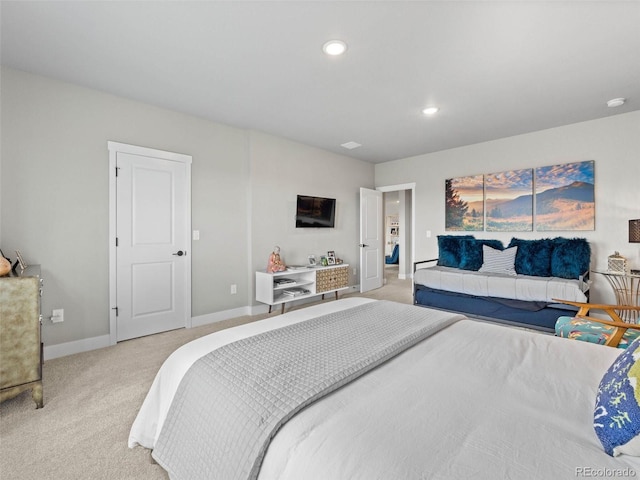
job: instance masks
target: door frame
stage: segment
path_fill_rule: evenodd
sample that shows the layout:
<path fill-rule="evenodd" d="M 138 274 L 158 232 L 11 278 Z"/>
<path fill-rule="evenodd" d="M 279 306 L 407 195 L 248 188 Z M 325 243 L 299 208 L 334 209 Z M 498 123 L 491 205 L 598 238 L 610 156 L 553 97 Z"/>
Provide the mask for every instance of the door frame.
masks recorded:
<path fill-rule="evenodd" d="M 360 193 L 359 197 L 360 203 L 359 207 L 360 213 L 359 225 L 360 229 L 358 241 L 359 247 L 360 289 L 360 293 L 363 293 L 380 288 L 384 285 L 384 227 L 382 220 L 384 217 L 384 193 L 376 189 L 372 189 L 364 187 L 360 187 Z M 365 242 L 371 242 L 371 239 L 367 238 L 365 233 L 369 231 L 368 215 L 369 211 L 367 198 L 365 198 L 365 190 L 368 196 L 374 194 L 379 205 L 377 209 L 378 216 L 375 220 L 377 224 L 377 245 L 378 255 L 376 267 L 376 285 L 369 288 L 365 289 L 365 278 L 370 270 L 364 266 L 369 263 L 365 260 L 368 259 L 366 247 L 371 247 L 371 245 L 365 245 Z"/>
<path fill-rule="evenodd" d="M 384 193 L 389 192 L 411 190 L 411 233 L 409 237 L 410 244 L 410 254 L 409 265 L 413 266 L 415 255 L 415 230 L 416 196 L 415 192 L 416 182 L 410 183 L 392 185 L 376 187 L 376 189 Z M 409 277 L 413 279 L 413 272 L 412 269 L 409 273 Z M 384 256 L 384 249 L 383 254 Z"/>
<path fill-rule="evenodd" d="M 144 156 L 183 163 L 186 170 L 186 199 L 185 212 L 186 220 L 185 225 L 187 238 L 189 242 L 189 253 L 193 252 L 191 242 L 191 170 L 192 156 L 111 141 L 107 141 L 107 146 L 109 153 L 109 252 L 109 329 L 110 345 L 115 345 L 117 341 L 117 320 L 116 316 L 117 296 L 117 251 L 116 244 L 117 222 L 116 212 L 117 204 L 116 176 L 117 154 L 124 153 Z M 186 291 L 185 306 L 185 327 L 190 328 L 192 324 L 191 313 L 191 284 L 192 254 L 185 257 L 186 262 L 185 287 Z"/>

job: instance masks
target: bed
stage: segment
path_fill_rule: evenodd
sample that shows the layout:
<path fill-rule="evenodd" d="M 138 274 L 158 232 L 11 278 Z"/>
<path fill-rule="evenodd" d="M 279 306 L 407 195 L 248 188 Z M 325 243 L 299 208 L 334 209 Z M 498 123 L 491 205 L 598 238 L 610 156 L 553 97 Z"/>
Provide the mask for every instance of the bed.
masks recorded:
<path fill-rule="evenodd" d="M 292 417 L 277 427 L 250 476 L 237 477 L 267 479 L 437 479 L 484 478 L 555 479 L 593 476 L 634 476 L 640 473 L 640 457 L 626 454 L 614 457 L 606 453 L 594 430 L 594 406 L 600 380 L 621 353 L 616 349 L 473 320 L 460 315 L 405 304 L 408 309 L 423 311 L 425 322 L 438 326 L 395 356 L 375 364 L 369 370 L 299 408 Z M 198 422 L 173 444 L 164 434 L 181 421 L 175 410 L 190 373 L 205 355 L 259 335 L 275 335 L 285 328 L 378 307 L 373 299 L 349 298 L 303 309 L 208 335 L 176 350 L 161 367 L 130 431 L 129 446 L 153 449 L 152 455 L 169 473 L 170 478 L 231 478 L 210 469 L 208 441 L 222 431 L 204 421 L 206 414 L 194 416 Z M 165 454 L 188 458 L 187 463 L 203 463 L 189 474 L 173 466 Z M 205 406 L 218 404 L 217 395 L 206 395 Z"/>

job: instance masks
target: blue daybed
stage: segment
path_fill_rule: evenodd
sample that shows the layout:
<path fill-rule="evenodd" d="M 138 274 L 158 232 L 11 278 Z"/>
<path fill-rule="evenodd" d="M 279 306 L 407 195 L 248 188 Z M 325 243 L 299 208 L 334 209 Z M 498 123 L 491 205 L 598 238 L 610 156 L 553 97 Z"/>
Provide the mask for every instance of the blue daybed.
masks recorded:
<path fill-rule="evenodd" d="M 588 302 L 590 247 L 586 239 L 557 237 L 552 239 L 526 240 L 513 238 L 506 248 L 497 240 L 477 239 L 469 235 L 442 235 L 438 237 L 439 258 L 414 263 L 414 304 L 463 313 L 469 316 L 503 322 L 554 333 L 555 321 L 561 316 L 572 315 L 576 307 L 555 303 L 552 298 L 581 302 Z M 491 259 L 512 256 L 510 271 L 494 270 L 486 265 Z"/>

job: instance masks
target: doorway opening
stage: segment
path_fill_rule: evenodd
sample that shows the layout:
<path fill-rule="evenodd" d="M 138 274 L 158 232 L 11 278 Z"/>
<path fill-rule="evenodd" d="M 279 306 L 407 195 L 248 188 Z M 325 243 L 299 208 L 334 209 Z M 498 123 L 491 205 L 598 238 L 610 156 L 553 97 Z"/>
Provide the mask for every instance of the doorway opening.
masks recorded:
<path fill-rule="evenodd" d="M 415 216 L 414 210 L 415 194 L 415 184 L 404 184 L 377 188 L 383 192 L 383 203 L 384 247 L 385 255 L 383 288 L 388 285 L 403 289 L 412 289 L 412 278 L 415 244 L 414 232 Z"/>

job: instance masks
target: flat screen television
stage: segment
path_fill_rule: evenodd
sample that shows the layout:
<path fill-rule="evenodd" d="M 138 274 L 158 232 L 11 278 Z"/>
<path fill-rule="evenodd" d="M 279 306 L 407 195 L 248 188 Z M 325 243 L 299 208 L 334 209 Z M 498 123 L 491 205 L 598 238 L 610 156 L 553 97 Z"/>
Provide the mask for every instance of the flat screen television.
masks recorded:
<path fill-rule="evenodd" d="M 296 209 L 296 228 L 333 228 L 335 223 L 335 209 L 336 199 L 298 195 Z"/>

